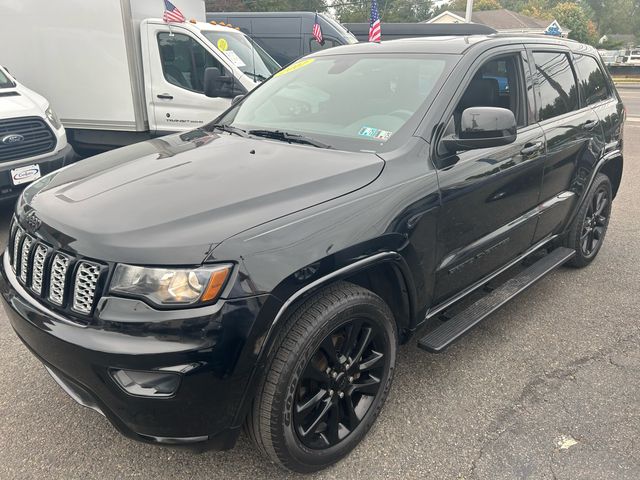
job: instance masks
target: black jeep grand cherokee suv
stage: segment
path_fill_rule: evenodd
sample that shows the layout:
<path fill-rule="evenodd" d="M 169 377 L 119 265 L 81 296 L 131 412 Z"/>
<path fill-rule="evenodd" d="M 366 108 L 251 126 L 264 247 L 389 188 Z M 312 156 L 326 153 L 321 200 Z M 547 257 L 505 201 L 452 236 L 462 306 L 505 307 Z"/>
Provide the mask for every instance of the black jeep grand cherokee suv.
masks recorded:
<path fill-rule="evenodd" d="M 15 331 L 66 391 L 79 402 L 101 412 L 125 435 L 162 444 L 207 441 L 219 449 L 233 446 L 242 424 L 260 450 L 280 465 L 299 471 L 313 471 L 338 461 L 361 440 L 378 415 L 390 388 L 398 345 L 423 326 L 419 347 L 437 352 L 554 267 L 567 263 L 579 267 L 589 264 L 602 246 L 614 197 L 621 181 L 623 105 L 594 48 L 546 37 L 493 35 L 412 39 L 341 47 L 311 55 L 279 72 L 207 127 L 109 152 L 48 175 L 26 189 L 18 203 L 3 264 L 1 293 Z M 459 306 L 497 277 L 507 280 L 467 308 Z"/>

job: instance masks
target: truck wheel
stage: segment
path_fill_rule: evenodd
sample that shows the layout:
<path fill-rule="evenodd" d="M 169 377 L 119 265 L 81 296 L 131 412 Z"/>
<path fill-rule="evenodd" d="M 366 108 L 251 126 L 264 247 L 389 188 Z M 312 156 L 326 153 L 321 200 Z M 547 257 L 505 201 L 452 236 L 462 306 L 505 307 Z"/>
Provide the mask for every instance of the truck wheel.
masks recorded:
<path fill-rule="evenodd" d="M 348 454 L 361 440 L 375 421 L 387 396 L 392 381 L 397 347 L 397 333 L 393 316 L 385 302 L 371 291 L 344 281 L 325 288 L 303 303 L 287 321 L 245 426 L 250 436 L 262 452 L 279 465 L 298 472 L 313 472 L 333 464 Z"/>
<path fill-rule="evenodd" d="M 588 193 L 586 200 L 579 211 L 570 227 L 565 245 L 576 250 L 576 255 L 566 265 L 580 268 L 586 266 L 595 258 L 603 244 L 608 225 L 613 197 L 611 183 L 608 177 L 598 173 Z"/>

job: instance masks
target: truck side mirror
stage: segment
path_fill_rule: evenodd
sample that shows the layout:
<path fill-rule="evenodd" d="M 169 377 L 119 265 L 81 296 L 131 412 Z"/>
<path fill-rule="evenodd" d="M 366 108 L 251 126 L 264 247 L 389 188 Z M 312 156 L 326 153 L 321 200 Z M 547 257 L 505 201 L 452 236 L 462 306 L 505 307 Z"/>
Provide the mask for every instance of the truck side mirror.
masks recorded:
<path fill-rule="evenodd" d="M 204 94 L 208 97 L 218 97 L 231 98 L 233 95 L 233 85 L 234 81 L 233 77 L 222 75 L 219 68 L 215 67 L 209 67 L 205 69 L 204 74 L 203 86 Z"/>

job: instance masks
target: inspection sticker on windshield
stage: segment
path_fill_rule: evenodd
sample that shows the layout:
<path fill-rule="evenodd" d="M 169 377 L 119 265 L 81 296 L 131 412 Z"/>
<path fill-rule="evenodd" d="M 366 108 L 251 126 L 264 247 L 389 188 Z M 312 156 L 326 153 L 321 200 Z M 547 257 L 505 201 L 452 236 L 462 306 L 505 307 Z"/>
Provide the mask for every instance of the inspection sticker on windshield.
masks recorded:
<path fill-rule="evenodd" d="M 228 50 L 223 53 L 231 60 L 231 62 L 238 68 L 246 66 L 246 65 L 238 55 L 232 50 Z"/>
<path fill-rule="evenodd" d="M 310 58 L 293 64 L 283 69 L 275 74 L 274 77 L 276 77 L 290 73 L 298 69 L 306 66 L 314 62 L 315 60 L 314 58 Z"/>
<path fill-rule="evenodd" d="M 228 47 L 228 43 L 226 39 L 224 38 L 219 38 L 217 41 L 217 47 L 220 51 L 225 52 L 227 51 Z"/>
<path fill-rule="evenodd" d="M 392 134 L 392 132 L 370 127 L 365 126 L 360 129 L 358 133 L 359 135 L 379 140 L 385 141 L 389 139 Z"/>

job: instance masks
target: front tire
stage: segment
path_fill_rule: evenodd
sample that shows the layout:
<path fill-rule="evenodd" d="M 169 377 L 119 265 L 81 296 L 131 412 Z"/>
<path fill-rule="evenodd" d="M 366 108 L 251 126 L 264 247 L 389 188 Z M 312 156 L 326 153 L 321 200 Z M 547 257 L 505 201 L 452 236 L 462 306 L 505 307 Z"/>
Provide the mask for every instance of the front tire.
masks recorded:
<path fill-rule="evenodd" d="M 277 348 L 261 386 L 246 424 L 249 435 L 263 453 L 280 466 L 302 473 L 317 471 L 338 461 L 349 453 L 361 440 L 377 418 L 391 386 L 397 348 L 397 333 L 393 316 L 385 302 L 371 291 L 345 282 L 340 282 L 324 289 L 302 304 L 288 320 L 282 331 Z"/>
<path fill-rule="evenodd" d="M 597 255 L 603 243 L 608 226 L 613 198 L 611 182 L 605 174 L 597 174 L 584 202 L 571 225 L 568 234 L 565 245 L 570 248 L 575 249 L 576 255 L 566 265 L 581 268 L 590 264 Z"/>

